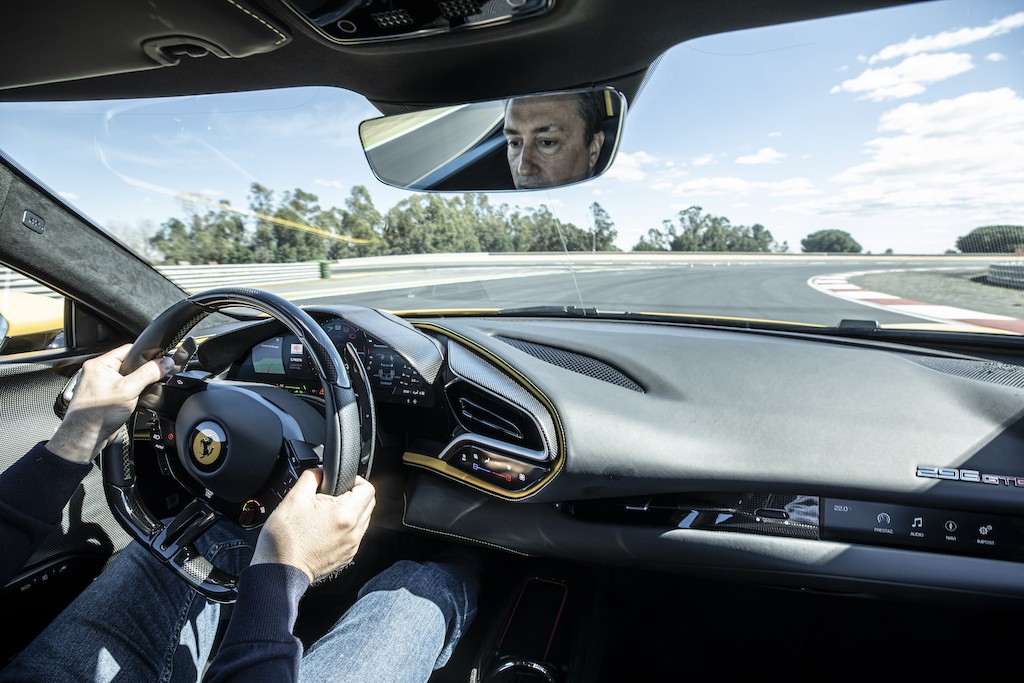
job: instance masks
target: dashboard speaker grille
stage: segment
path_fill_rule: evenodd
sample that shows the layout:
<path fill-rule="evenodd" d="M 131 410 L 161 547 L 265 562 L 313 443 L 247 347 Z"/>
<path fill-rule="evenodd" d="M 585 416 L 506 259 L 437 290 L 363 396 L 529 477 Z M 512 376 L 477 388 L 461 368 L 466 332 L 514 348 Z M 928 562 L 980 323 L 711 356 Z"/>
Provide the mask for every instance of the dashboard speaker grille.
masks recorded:
<path fill-rule="evenodd" d="M 548 363 L 606 382 L 639 392 L 644 393 L 643 388 L 637 383 L 620 371 L 602 361 L 578 353 L 544 345 L 503 336 L 496 336 L 496 338 L 520 350 Z"/>
<path fill-rule="evenodd" d="M 1024 388 L 1024 367 L 992 361 L 979 361 L 939 358 L 922 357 L 912 359 L 919 364 L 937 371 L 969 379 L 1019 388 Z"/>

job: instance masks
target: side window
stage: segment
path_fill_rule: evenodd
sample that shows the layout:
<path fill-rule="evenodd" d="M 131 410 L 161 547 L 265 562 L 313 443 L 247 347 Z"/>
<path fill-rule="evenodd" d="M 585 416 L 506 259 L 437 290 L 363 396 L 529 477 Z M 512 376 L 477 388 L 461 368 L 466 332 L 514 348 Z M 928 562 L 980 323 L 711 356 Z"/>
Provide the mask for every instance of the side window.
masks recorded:
<path fill-rule="evenodd" d="M 43 285 L 9 269 L 0 264 L 0 336 L 0 356 L 29 352 L 63 348 L 65 344 L 64 312 L 65 308 L 64 297 Z"/>

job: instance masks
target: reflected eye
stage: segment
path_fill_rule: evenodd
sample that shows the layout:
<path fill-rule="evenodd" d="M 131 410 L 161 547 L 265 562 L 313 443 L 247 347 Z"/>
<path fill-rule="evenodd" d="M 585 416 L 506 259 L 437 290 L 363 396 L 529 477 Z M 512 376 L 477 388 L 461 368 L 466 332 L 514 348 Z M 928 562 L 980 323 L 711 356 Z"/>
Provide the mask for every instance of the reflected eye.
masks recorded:
<path fill-rule="evenodd" d="M 538 149 L 545 154 L 551 154 L 556 153 L 560 145 L 561 141 L 556 139 L 538 139 L 536 144 Z"/>

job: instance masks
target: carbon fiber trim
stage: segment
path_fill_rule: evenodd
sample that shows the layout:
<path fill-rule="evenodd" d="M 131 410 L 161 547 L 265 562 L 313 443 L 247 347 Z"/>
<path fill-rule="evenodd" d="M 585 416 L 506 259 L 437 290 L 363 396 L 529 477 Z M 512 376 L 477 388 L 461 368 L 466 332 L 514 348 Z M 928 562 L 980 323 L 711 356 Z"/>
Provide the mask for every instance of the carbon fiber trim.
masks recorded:
<path fill-rule="evenodd" d="M 385 312 L 358 306 L 325 306 L 323 307 L 308 307 L 307 310 L 338 316 L 360 328 L 397 352 L 429 383 L 434 382 L 444 363 L 443 351 L 435 340 L 416 329 L 407 321 Z"/>
<path fill-rule="evenodd" d="M 206 558 L 202 556 L 195 556 L 187 560 L 181 564 L 182 568 L 195 580 L 199 583 L 203 583 L 209 579 L 214 570 L 214 565 Z"/>
<path fill-rule="evenodd" d="M 527 412 L 537 423 L 551 460 L 559 458 L 558 442 L 553 418 L 540 401 L 518 382 L 474 353 L 454 341 L 450 341 L 448 363 L 452 372 L 462 378 L 479 386 L 512 403 Z"/>
<path fill-rule="evenodd" d="M 0 448 L 0 469 L 7 469 L 37 443 L 49 439 L 60 423 L 52 409 L 53 399 L 63 388 L 69 376 L 88 356 L 62 358 L 52 363 L 0 363 L 0 422 L 4 427 L 4 438 Z M 92 468 L 62 512 L 60 525 L 38 546 L 25 565 L 31 566 L 76 554 L 109 554 L 118 552 L 130 543 L 131 538 L 113 517 L 106 502 L 101 474 L 98 468 Z"/>
<path fill-rule="evenodd" d="M 1024 388 L 1024 367 L 992 361 L 976 361 L 960 359 L 924 357 L 912 357 L 911 360 L 920 365 L 943 373 L 978 381 L 1020 388 Z"/>
<path fill-rule="evenodd" d="M 602 361 L 588 356 L 567 350 L 509 337 L 496 335 L 495 338 L 550 364 L 612 384 L 639 392 L 644 394 L 644 389 L 637 383 L 622 372 Z"/>

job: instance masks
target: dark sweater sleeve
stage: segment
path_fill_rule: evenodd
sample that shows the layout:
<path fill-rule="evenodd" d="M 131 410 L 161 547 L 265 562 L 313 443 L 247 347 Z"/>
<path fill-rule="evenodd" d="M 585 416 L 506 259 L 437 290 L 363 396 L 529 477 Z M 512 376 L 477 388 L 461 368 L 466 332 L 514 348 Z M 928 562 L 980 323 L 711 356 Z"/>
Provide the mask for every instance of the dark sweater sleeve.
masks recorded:
<path fill-rule="evenodd" d="M 5 583 L 15 576 L 41 542 L 60 522 L 63 509 L 93 465 L 70 462 L 52 453 L 41 442 L 0 475 L 0 578 Z"/>
<path fill-rule="evenodd" d="M 266 681 L 283 682 L 296 680 L 302 653 L 302 642 L 292 634 L 298 611 L 299 602 L 310 583 L 305 573 L 294 567 L 282 564 L 256 564 L 243 569 L 239 577 L 238 596 L 222 643 L 204 678 L 207 683 L 220 683 L 226 681 Z"/>

